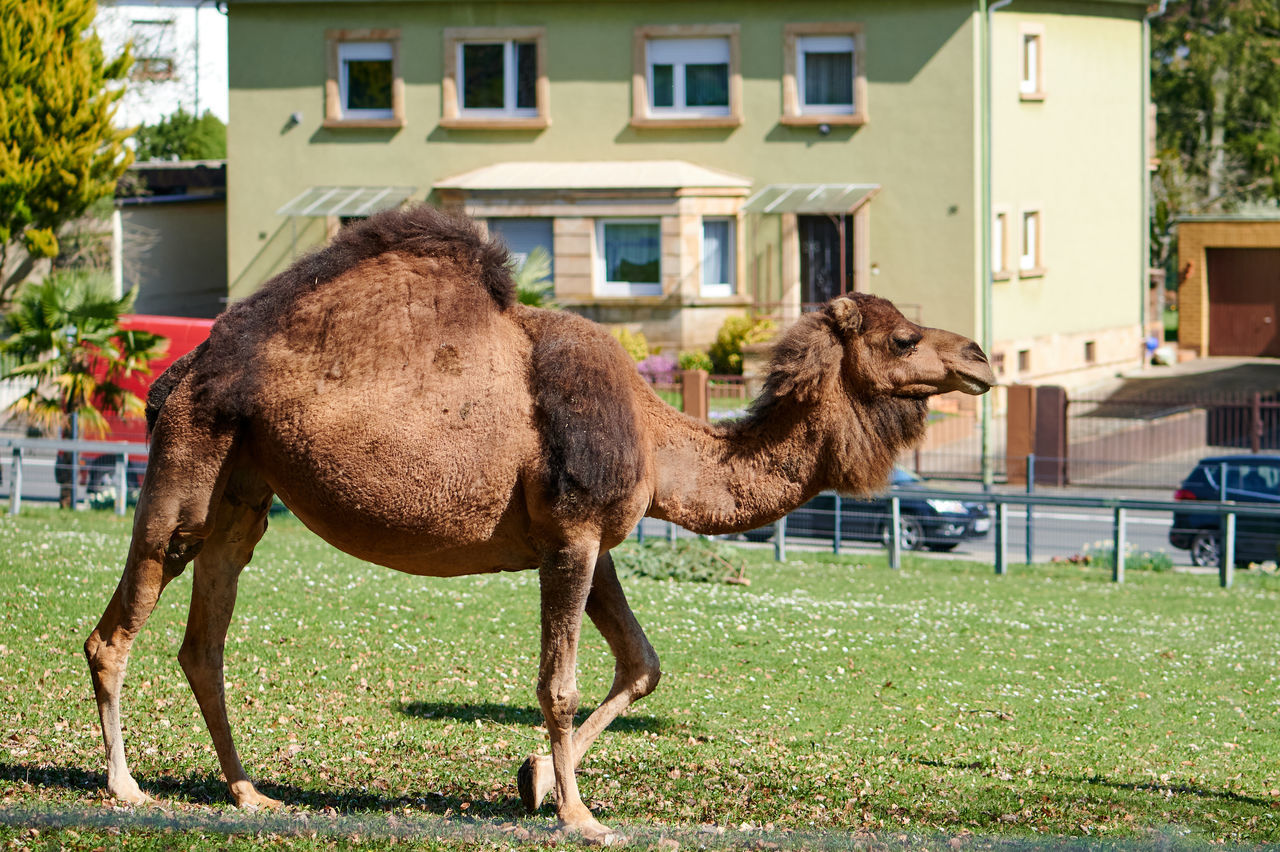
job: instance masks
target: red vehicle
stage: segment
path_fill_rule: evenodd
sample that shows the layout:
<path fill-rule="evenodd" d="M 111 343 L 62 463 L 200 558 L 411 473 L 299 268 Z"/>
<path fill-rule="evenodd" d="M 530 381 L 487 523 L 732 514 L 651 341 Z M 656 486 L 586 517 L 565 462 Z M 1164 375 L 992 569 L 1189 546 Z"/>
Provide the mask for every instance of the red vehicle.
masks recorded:
<path fill-rule="evenodd" d="M 145 330 L 168 338 L 168 348 L 165 355 L 152 361 L 150 375 L 135 374 L 121 384 L 145 401 L 152 382 L 175 361 L 204 342 L 209 336 L 214 320 L 195 318 L 136 314 L 121 316 L 120 326 L 124 329 Z M 81 456 L 82 473 L 81 482 L 86 484 L 90 493 L 114 487 L 116 457 L 85 454 Z M 143 418 L 123 418 L 113 415 L 107 415 L 110 430 L 102 439 L 144 443 L 146 439 L 146 424 Z M 140 487 L 146 464 L 146 455 L 129 456 L 127 468 L 127 479 L 130 489 Z"/>

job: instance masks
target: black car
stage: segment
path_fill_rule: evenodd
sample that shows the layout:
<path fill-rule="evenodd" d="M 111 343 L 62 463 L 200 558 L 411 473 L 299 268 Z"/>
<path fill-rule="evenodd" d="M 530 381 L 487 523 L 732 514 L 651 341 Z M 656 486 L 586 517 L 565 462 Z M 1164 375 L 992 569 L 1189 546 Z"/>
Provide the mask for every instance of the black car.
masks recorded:
<path fill-rule="evenodd" d="M 925 548 L 935 551 L 951 551 L 963 540 L 986 536 L 990 528 L 989 511 L 984 503 L 939 498 L 900 498 L 900 541 L 903 549 L 914 550 Z M 888 543 L 891 507 L 889 497 L 859 499 L 846 497 L 841 500 L 841 540 L 880 541 Z M 830 538 L 834 536 L 835 496 L 825 492 L 792 511 L 787 517 L 787 536 Z M 923 480 L 911 472 L 895 467 L 891 481 L 894 486 L 919 485 Z M 773 536 L 775 527 L 771 525 L 745 533 L 746 539 L 762 542 Z"/>
<path fill-rule="evenodd" d="M 1173 496 L 1180 501 L 1217 501 L 1224 498 L 1229 501 L 1273 504 L 1280 505 L 1280 455 L 1239 454 L 1209 457 L 1200 460 Z M 1189 506 L 1174 513 L 1169 539 L 1174 547 L 1189 550 L 1193 565 L 1214 566 L 1219 563 L 1221 517 L 1217 512 L 1197 511 Z M 1273 518 L 1237 514 L 1235 556 L 1237 563 L 1262 562 L 1280 558 L 1280 524 Z M 1222 480 L 1224 465 L 1226 477 L 1224 492 Z"/>

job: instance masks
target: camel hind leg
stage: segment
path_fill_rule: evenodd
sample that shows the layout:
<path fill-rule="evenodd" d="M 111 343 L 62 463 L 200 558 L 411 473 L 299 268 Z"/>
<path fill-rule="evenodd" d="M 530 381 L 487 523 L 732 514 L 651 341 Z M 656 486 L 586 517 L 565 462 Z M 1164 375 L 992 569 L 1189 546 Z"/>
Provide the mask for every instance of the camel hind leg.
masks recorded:
<path fill-rule="evenodd" d="M 587 751 L 602 731 L 634 702 L 652 692 L 660 679 L 660 667 L 657 655 L 631 610 L 617 577 L 611 554 L 605 553 L 598 558 L 585 611 L 606 641 L 615 657 L 615 676 L 608 695 L 573 734 L 573 768 L 577 768 Z M 554 771 L 551 755 L 530 755 L 519 769 L 517 783 L 523 804 L 529 812 L 536 811 L 546 795 L 554 787 Z"/>
<path fill-rule="evenodd" d="M 209 529 L 212 502 L 226 480 L 224 470 L 234 442 L 234 433 L 185 428 L 177 416 L 162 419 L 153 436 L 151 460 L 135 515 L 132 539 L 122 577 L 103 615 L 83 646 L 91 674 L 107 757 L 107 788 L 112 797 L 137 804 L 147 799 L 128 770 L 121 730 L 120 695 L 131 645 L 153 611 L 165 586 L 195 557 Z"/>
<path fill-rule="evenodd" d="M 193 586 L 187 630 L 179 655 L 179 660 L 195 695 L 208 728 L 231 795 L 236 804 L 243 807 L 274 807 L 281 803 L 259 793 L 244 771 L 234 744 L 225 704 L 224 657 L 225 638 L 234 608 L 240 574 L 251 558 L 255 547 L 265 531 L 273 492 L 260 478 L 248 471 L 238 470 L 231 476 L 215 514 L 212 530 L 195 560 Z"/>

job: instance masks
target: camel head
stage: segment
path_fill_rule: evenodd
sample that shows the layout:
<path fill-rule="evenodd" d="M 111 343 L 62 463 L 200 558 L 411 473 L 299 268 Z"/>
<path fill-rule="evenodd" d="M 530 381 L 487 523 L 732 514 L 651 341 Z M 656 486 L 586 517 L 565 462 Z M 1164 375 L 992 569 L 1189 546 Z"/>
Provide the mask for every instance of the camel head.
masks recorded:
<path fill-rule="evenodd" d="M 843 369 L 845 377 L 861 396 L 891 396 L 917 399 L 957 390 L 974 395 L 986 393 L 997 381 L 984 353 L 977 343 L 961 335 L 940 329 L 923 327 L 908 320 L 888 300 L 867 294 L 853 294 L 834 299 L 825 306 L 824 315 L 844 348 Z"/>

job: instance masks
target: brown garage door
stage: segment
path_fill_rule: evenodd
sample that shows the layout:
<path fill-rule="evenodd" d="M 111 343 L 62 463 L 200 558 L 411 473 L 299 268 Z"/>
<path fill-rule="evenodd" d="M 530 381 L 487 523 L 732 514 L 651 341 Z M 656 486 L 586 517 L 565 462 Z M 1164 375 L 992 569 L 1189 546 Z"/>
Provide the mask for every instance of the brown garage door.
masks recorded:
<path fill-rule="evenodd" d="M 1280 249 L 1266 248 L 1243 248 L 1206 249 L 1210 308 L 1209 355 L 1252 356 L 1280 356 Z"/>

